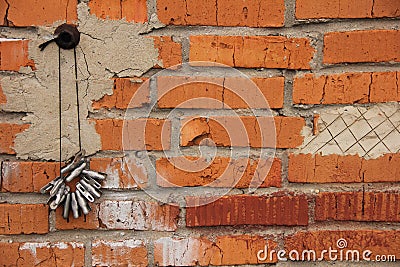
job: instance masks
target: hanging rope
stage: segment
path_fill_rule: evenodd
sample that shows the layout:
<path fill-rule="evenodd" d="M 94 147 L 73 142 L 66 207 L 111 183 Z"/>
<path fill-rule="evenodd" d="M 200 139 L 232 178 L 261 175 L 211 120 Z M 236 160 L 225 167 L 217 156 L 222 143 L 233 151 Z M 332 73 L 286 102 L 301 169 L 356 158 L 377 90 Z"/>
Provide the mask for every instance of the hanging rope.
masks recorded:
<path fill-rule="evenodd" d="M 59 160 L 60 176 L 62 179 L 63 174 L 61 173 L 62 165 L 62 98 L 61 85 L 62 87 L 61 80 L 61 49 L 59 46 L 58 53 L 58 83 L 59 89 L 58 87 L 59 101 Z"/>
<path fill-rule="evenodd" d="M 78 131 L 79 145 L 79 150 L 82 151 L 81 133 L 80 114 L 79 94 L 78 81 L 78 70 L 77 63 L 76 48 L 74 48 L 74 54 L 75 72 L 75 82 L 76 96 L 77 114 Z"/>

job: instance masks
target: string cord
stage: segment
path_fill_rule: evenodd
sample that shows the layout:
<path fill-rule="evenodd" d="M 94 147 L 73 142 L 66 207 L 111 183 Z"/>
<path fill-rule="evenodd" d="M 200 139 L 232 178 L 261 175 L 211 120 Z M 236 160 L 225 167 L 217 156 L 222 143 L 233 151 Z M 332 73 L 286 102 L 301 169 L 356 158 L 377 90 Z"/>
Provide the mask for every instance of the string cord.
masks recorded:
<path fill-rule="evenodd" d="M 75 85 L 76 95 L 77 113 L 78 132 L 79 143 L 79 147 L 80 151 L 82 151 L 81 132 L 80 113 L 79 95 L 78 76 L 77 57 L 76 53 L 76 49 L 74 46 L 74 54 L 75 72 Z"/>
<path fill-rule="evenodd" d="M 62 165 L 62 99 L 61 84 L 62 86 L 61 79 L 61 48 L 59 48 L 58 51 L 58 82 L 59 106 L 59 162 L 60 176 L 62 180 L 62 175 L 61 171 Z"/>

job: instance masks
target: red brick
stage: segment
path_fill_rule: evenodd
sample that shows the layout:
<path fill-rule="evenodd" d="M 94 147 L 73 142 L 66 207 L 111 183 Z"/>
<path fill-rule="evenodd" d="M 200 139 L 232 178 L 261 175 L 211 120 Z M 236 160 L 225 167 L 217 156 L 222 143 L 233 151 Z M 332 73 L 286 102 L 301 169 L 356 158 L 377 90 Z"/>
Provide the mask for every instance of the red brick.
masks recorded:
<path fill-rule="evenodd" d="M 92 209 L 87 216 L 82 214 L 78 219 L 73 218 L 71 210 L 69 216 L 68 221 L 63 218 L 63 208 L 61 207 L 57 209 L 56 210 L 55 225 L 56 229 L 60 230 L 83 229 L 97 229 L 100 227 L 100 223 L 98 219 L 98 206 L 99 205 L 90 203 L 89 205 Z"/>
<path fill-rule="evenodd" d="M 235 196 L 224 196 L 212 202 L 212 199 L 204 197 L 187 197 L 186 202 L 188 206 L 186 213 L 186 225 L 189 227 L 206 226 L 235 225 L 283 225 L 287 226 L 302 225 L 308 225 L 308 204 L 305 195 L 293 196 L 259 196 L 237 195 Z"/>
<path fill-rule="evenodd" d="M 293 102 L 296 104 L 342 104 L 365 103 L 374 103 L 381 102 L 400 101 L 400 89 L 396 82 L 398 74 L 398 72 L 366 72 L 364 73 L 347 73 L 318 76 L 311 74 L 295 77 L 293 89 Z"/>
<path fill-rule="evenodd" d="M 198 61 L 215 62 L 233 67 L 256 68 L 310 69 L 310 62 L 313 58 L 315 50 L 311 45 L 309 39 L 303 38 L 290 38 L 279 36 L 208 36 L 190 36 L 190 52 L 189 59 L 191 62 Z"/>
<path fill-rule="evenodd" d="M 7 26 L 14 26 L 18 27 L 33 26 L 38 26 L 45 25 L 50 26 L 59 21 L 65 21 L 68 23 L 72 23 L 77 21 L 77 1 L 63 0 L 37 0 L 33 3 L 27 0 L 9 0 L 0 2 L 0 14 L 3 19 L 0 25 Z"/>
<path fill-rule="evenodd" d="M 125 200 L 127 201 L 115 201 L 107 200 L 100 203 L 99 220 L 101 220 L 102 228 L 113 229 L 151 230 L 160 231 L 176 231 L 180 211 L 179 207 L 173 204 L 169 205 L 167 204 L 161 205 L 155 202 L 135 201 Z"/>
<path fill-rule="evenodd" d="M 93 102 L 92 106 L 95 109 L 108 108 L 106 109 L 118 108 L 116 109 L 138 108 L 142 107 L 150 102 L 150 97 L 149 84 L 148 79 L 144 78 L 115 78 L 114 81 L 113 93 L 110 95 L 106 95 L 97 101 Z"/>
<path fill-rule="evenodd" d="M 51 162 L 2 162 L 2 183 L 1 192 L 38 192 L 46 184 L 55 178 L 59 175 L 59 163 Z"/>
<path fill-rule="evenodd" d="M 217 146 L 252 147 L 264 147 L 293 148 L 302 144 L 304 137 L 300 134 L 305 124 L 304 119 L 299 117 L 276 117 L 272 118 L 264 117 L 215 117 L 207 118 L 197 117 L 195 118 L 187 118 L 182 121 L 181 136 L 181 145 L 186 146 L 197 145 L 206 138 L 212 139 Z M 273 136 L 274 130 L 269 130 L 275 126 L 275 130 L 276 137 Z M 260 129 L 263 129 L 262 133 Z"/>
<path fill-rule="evenodd" d="M 9 40 L 0 42 L 0 70 L 9 71 L 19 71 L 21 67 L 30 67 L 35 70 L 35 64 L 33 60 L 29 59 L 28 52 L 28 48 L 29 40 L 15 40 L 11 39 Z"/>
<path fill-rule="evenodd" d="M 8 235 L 13 234 L 30 234 L 32 233 L 43 234 L 47 233 L 49 229 L 48 214 L 48 207 L 43 204 L 8 204 L 4 203 L 0 205 L 0 234 Z"/>
<path fill-rule="evenodd" d="M 85 250 L 83 243 L 73 242 L 59 242 L 55 243 L 43 242 L 9 243 L 0 243 L 0 263 L 4 266 L 36 266 L 38 265 L 46 267 L 55 266 L 84 266 L 85 264 L 84 256 Z"/>
<path fill-rule="evenodd" d="M 153 36 L 154 43 L 154 47 L 158 50 L 159 55 L 158 58 L 161 63 L 161 66 L 157 64 L 155 67 L 164 68 L 169 68 L 173 66 L 178 65 L 182 63 L 182 46 L 180 43 L 176 42 L 173 41 L 172 37 L 168 36 Z"/>
<path fill-rule="evenodd" d="M 6 97 L 3 92 L 1 85 L 0 86 L 0 105 L 3 104 L 5 104 L 7 101 Z"/>
<path fill-rule="evenodd" d="M 91 169 L 97 171 L 102 172 L 107 174 L 107 179 L 103 181 L 102 188 L 113 189 L 122 189 L 141 188 L 146 187 L 147 183 L 147 171 L 143 165 L 131 157 L 116 157 L 112 158 L 91 158 L 90 165 Z"/>
<path fill-rule="evenodd" d="M 331 32 L 324 35 L 324 54 L 323 63 L 327 64 L 346 63 L 377 62 L 400 62 L 400 44 L 398 41 L 400 38 L 400 31 L 396 30 L 363 30 L 365 31 Z"/>
<path fill-rule="evenodd" d="M 14 145 L 14 141 L 16 137 L 16 135 L 22 132 L 31 126 L 27 124 L 16 124 L 4 123 L 0 123 L 0 153 L 11 154 L 15 154 Z"/>
<path fill-rule="evenodd" d="M 323 156 L 319 154 L 315 155 L 309 154 L 290 154 L 289 159 L 288 178 L 289 182 L 308 183 L 336 183 L 373 182 L 396 182 L 400 181 L 400 168 L 398 168 L 400 161 L 400 154 L 386 154 L 375 159 L 365 159 L 356 155 L 327 155 Z"/>
<path fill-rule="evenodd" d="M 319 154 L 314 155 L 310 154 L 289 154 L 289 161 L 288 178 L 289 182 L 308 183 L 345 183 L 362 182 L 362 177 L 360 172 L 362 165 L 362 160 L 359 156 L 353 155 L 344 156 L 336 155 L 329 155 L 323 156 Z"/>
<path fill-rule="evenodd" d="M 283 0 L 274 1 L 270 0 L 260 2 L 255 0 L 251 0 L 243 2 L 234 2 L 226 0 L 211 1 L 211 0 L 202 1 L 188 0 L 177 0 L 173 1 L 161 0 L 157 2 L 157 10 L 158 16 L 161 22 L 168 25 L 199 25 L 222 26 L 237 26 L 260 27 L 279 27 L 284 25 L 284 17 L 285 5 Z"/>
<path fill-rule="evenodd" d="M 329 260 L 329 254 L 327 253 L 322 254 L 322 250 L 329 250 L 330 247 L 333 250 L 340 250 L 336 253 L 332 253 L 333 256 L 337 255 L 340 260 L 340 251 L 343 250 L 343 259 L 345 259 L 346 255 L 345 253 L 350 250 L 355 250 L 359 251 L 360 257 L 360 261 L 362 261 L 362 255 L 363 251 L 369 250 L 373 253 L 370 257 L 371 260 L 375 260 L 375 255 L 395 255 L 396 259 L 400 259 L 400 232 L 395 230 L 389 231 L 358 229 L 356 230 L 331 230 L 302 232 L 298 232 L 285 238 L 285 251 L 295 250 L 299 252 L 301 258 L 301 252 L 305 250 L 315 250 L 317 257 L 322 259 L 321 254 L 324 256 L 324 260 Z M 341 249 L 337 246 L 338 239 L 344 239 L 348 242 L 346 248 Z"/>
<path fill-rule="evenodd" d="M 216 187 L 234 187 L 238 188 L 261 187 L 281 187 L 281 161 L 278 159 L 261 159 L 257 161 L 250 160 L 246 158 L 236 159 L 232 159 L 224 157 L 216 157 L 213 162 L 207 163 L 206 158 L 184 157 L 178 158 L 161 158 L 156 161 L 157 177 L 157 185 L 164 187 L 203 186 Z"/>
<path fill-rule="evenodd" d="M 92 244 L 92 266 L 129 266 L 144 267 L 148 266 L 148 254 L 147 250 L 142 241 L 136 240 L 109 241 L 104 240 L 95 240 Z"/>
<path fill-rule="evenodd" d="M 90 0 L 88 4 L 90 9 L 90 13 L 95 15 L 100 18 L 105 19 L 118 20 L 125 19 L 129 22 L 133 22 L 142 23 L 147 22 L 147 9 L 146 0 Z"/>
<path fill-rule="evenodd" d="M 110 119 L 97 119 L 95 127 L 97 132 L 101 136 L 102 150 L 168 150 L 170 147 L 170 136 L 171 126 L 170 121 L 159 119 L 138 119 L 132 120 Z M 123 133 L 125 140 L 122 139 Z"/>
<path fill-rule="evenodd" d="M 283 108 L 284 83 L 284 77 L 264 78 L 253 78 L 249 79 L 241 77 L 226 77 L 222 78 L 210 77 L 195 77 L 157 76 L 158 107 L 163 108 L 206 108 L 221 109 L 268 108 Z M 214 99 L 217 101 L 210 101 Z"/>
<path fill-rule="evenodd" d="M 315 214 L 315 221 L 322 221 L 330 220 L 341 221 L 369 221 L 392 222 L 400 222 L 400 194 L 391 193 L 369 192 L 341 192 L 329 193 L 319 193 L 316 199 Z"/>
<path fill-rule="evenodd" d="M 277 249 L 277 244 L 274 240 L 267 239 L 261 236 L 238 235 L 232 236 L 217 236 L 214 242 L 205 237 L 191 237 L 186 239 L 165 237 L 157 240 L 154 245 L 154 261 L 157 266 L 209 266 L 253 264 L 257 264 L 261 263 L 257 257 L 258 251 L 263 249 L 266 245 L 272 249 Z M 273 263 L 278 261 L 275 256 L 271 261 L 269 260 L 262 263 Z"/>
<path fill-rule="evenodd" d="M 342 1 L 344 0 L 296 0 L 296 18 L 301 19 L 341 18 L 369 18 L 392 17 L 396 17 L 400 16 L 400 4 L 398 1 L 382 0 L 364 0 L 355 2 L 350 0 Z"/>

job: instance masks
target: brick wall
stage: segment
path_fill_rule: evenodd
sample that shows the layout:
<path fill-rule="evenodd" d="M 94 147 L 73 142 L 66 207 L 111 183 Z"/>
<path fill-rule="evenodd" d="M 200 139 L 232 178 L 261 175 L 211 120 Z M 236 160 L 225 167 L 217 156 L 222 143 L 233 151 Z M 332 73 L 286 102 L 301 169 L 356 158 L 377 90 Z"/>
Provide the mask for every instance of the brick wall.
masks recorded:
<path fill-rule="evenodd" d="M 267 246 L 269 250 L 314 250 L 319 256 L 324 249 L 371 250 L 370 258 L 389 254 L 400 262 L 400 86 L 400 2 L 396 0 L 327 1 L 323 0 L 210 1 L 206 0 L 38 0 L 33 2 L 22 0 L 0 1 L 1 26 L 0 62 L 0 266 L 241 266 L 269 264 L 273 266 L 306 266 L 301 257 L 288 263 L 276 254 L 264 260 L 256 256 Z M 47 40 L 56 27 L 64 22 L 77 24 L 82 33 L 77 51 L 82 113 L 84 146 L 89 152 L 90 169 L 108 174 L 103 184 L 103 196 L 91 205 L 92 211 L 86 216 L 65 221 L 60 208 L 55 211 L 48 209 L 47 196 L 39 193 L 40 188 L 58 175 L 57 85 L 57 47 L 51 44 L 43 53 L 36 46 Z M 65 132 L 75 126 L 74 95 L 66 93 L 63 113 Z M 63 134 L 65 158 L 76 152 L 76 131 Z M 65 52 L 62 63 L 71 64 L 71 54 Z M 363 261 L 363 266 L 384 266 L 380 263 Z M 73 78 L 62 84 L 75 84 Z M 319 260 L 330 261 L 326 254 Z M 345 247 L 338 240 L 346 241 Z"/>

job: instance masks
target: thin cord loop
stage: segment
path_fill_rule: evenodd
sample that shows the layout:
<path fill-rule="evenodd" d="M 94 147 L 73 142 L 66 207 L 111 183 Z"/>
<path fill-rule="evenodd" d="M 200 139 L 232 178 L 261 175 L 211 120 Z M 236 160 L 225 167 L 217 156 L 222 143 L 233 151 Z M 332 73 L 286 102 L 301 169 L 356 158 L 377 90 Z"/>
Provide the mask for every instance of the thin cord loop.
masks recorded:
<path fill-rule="evenodd" d="M 61 48 L 59 48 L 58 55 L 58 81 L 59 89 L 58 87 L 59 99 L 59 160 L 60 176 L 62 180 L 62 175 L 61 171 L 62 165 L 62 101 L 61 82 Z"/>
<path fill-rule="evenodd" d="M 78 79 L 78 70 L 77 63 L 76 48 L 74 48 L 74 52 L 75 70 L 75 83 L 76 95 L 77 113 L 78 130 L 79 146 L 80 151 L 82 151 L 81 133 L 80 114 L 79 94 Z"/>

